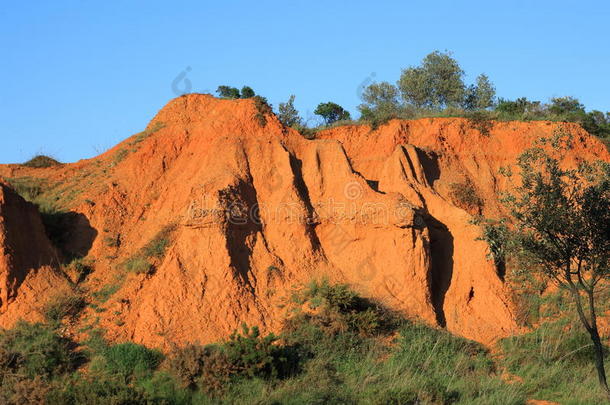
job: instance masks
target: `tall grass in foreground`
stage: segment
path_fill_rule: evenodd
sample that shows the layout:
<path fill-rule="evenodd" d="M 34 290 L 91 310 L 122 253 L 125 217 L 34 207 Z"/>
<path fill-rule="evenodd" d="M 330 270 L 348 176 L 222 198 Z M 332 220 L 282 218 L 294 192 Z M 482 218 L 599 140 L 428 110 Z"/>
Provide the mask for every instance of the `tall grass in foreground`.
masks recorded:
<path fill-rule="evenodd" d="M 166 354 L 131 343 L 110 344 L 104 340 L 99 329 L 90 332 L 90 338 L 78 346 L 62 337 L 56 322 L 45 325 L 19 323 L 14 330 L 0 332 L 0 402 L 9 404 L 26 403 L 46 399 L 48 403 L 67 404 L 93 403 L 144 404 L 410 404 L 525 404 L 528 399 L 550 400 L 565 404 L 601 404 L 606 400 L 597 384 L 586 337 L 567 320 L 544 324 L 530 334 L 503 340 L 500 353 L 492 355 L 479 344 L 424 325 L 399 318 L 342 285 L 335 286 L 325 282 L 314 282 L 294 296 L 295 306 L 280 336 L 263 335 L 255 328 L 245 328 L 225 341 L 212 345 L 193 344 Z"/>
<path fill-rule="evenodd" d="M 502 363 L 511 374 L 518 376 L 521 381 L 519 385 L 529 398 L 542 399 L 558 402 L 562 404 L 600 404 L 607 403 L 608 399 L 599 387 L 596 371 L 593 362 L 593 348 L 589 338 L 578 323 L 566 319 L 544 324 L 532 332 L 522 336 L 505 339 L 502 343 L 503 355 Z M 606 360 L 606 367 L 610 366 L 610 361 Z"/>

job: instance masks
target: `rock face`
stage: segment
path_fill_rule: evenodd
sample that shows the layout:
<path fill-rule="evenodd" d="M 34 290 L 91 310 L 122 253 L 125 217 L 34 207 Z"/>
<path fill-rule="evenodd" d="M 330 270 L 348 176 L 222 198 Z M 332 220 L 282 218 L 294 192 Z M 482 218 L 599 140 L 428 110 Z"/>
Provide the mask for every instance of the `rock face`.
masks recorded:
<path fill-rule="evenodd" d="M 44 302 L 46 296 L 51 291 L 66 283 L 57 270 L 58 261 L 55 251 L 47 237 L 37 209 L 33 204 L 27 202 L 8 187 L 6 183 L 0 180 L 0 325 L 5 326 L 11 325 L 20 318 L 31 319 L 40 319 L 40 304 Z"/>
<path fill-rule="evenodd" d="M 394 121 L 374 131 L 364 126 L 342 127 L 322 132 L 319 140 L 307 140 L 293 130 L 283 127 L 274 116 L 259 111 L 251 100 L 219 100 L 207 95 L 186 95 L 173 100 L 159 112 L 143 133 L 134 136 L 97 158 L 42 171 L 13 166 L 0 166 L 0 175 L 15 177 L 38 176 L 63 184 L 63 193 L 80 190 L 66 205 L 81 221 L 75 222 L 66 247 L 93 262 L 94 270 L 83 284 L 90 292 L 117 291 L 101 304 L 108 309 L 95 315 L 113 340 L 128 340 L 160 347 L 197 341 L 204 343 L 224 338 L 243 321 L 267 330 L 279 330 L 286 315 L 282 307 L 294 286 L 321 277 L 346 284 L 394 309 L 486 344 L 518 330 L 501 274 L 487 258 L 486 243 L 476 240 L 480 231 L 469 223 L 474 213 L 498 213 L 497 192 L 506 186 L 496 174 L 500 166 L 508 164 L 537 137 L 553 133 L 554 124 L 497 123 L 486 136 L 461 119 Z M 125 263 L 158 242 L 161 234 L 168 240 L 166 252 L 151 259 L 153 267 L 146 272 L 127 272 Z M 575 154 L 581 157 L 610 158 L 602 145 L 577 127 L 570 125 L 567 129 L 578 136 Z M 26 318 L 31 299 L 21 293 L 24 284 L 9 282 L 11 290 L 2 290 L 2 312 L 17 306 Z M 21 274 L 34 264 L 19 264 L 28 257 L 24 250 L 14 250 L 0 265 L 0 274 Z M 469 184 L 481 200 L 479 205 L 461 207 L 452 193 L 453 184 Z M 41 231 L 38 221 L 33 235 L 24 235 L 30 246 Z M 6 226 L 0 235 L 8 240 Z"/>

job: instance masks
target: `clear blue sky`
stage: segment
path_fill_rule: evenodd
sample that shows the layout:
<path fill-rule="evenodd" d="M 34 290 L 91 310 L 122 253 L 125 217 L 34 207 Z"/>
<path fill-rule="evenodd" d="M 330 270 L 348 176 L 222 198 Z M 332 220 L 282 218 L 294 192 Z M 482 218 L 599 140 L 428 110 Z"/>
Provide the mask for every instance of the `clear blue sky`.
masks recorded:
<path fill-rule="evenodd" d="M 501 97 L 512 98 L 523 96 L 544 101 L 553 96 L 576 95 L 589 109 L 610 110 L 610 6 L 607 1 L 314 1 L 132 1 L 91 2 L 59 1 L 3 1 L 0 6 L 0 115 L 0 163 L 21 162 L 38 153 L 50 154 L 65 162 L 91 157 L 141 129 L 167 101 L 175 96 L 171 83 L 182 72 L 186 72 L 193 92 L 211 92 L 220 84 L 240 86 L 247 83 L 274 105 L 295 93 L 297 106 L 306 117 L 320 101 L 336 101 L 356 114 L 359 85 L 373 79 L 395 81 L 404 67 L 417 64 L 429 51 L 450 49 L 467 74 L 468 82 L 482 72 L 488 73 Z M 177 90 L 184 89 L 185 82 L 180 82 Z"/>

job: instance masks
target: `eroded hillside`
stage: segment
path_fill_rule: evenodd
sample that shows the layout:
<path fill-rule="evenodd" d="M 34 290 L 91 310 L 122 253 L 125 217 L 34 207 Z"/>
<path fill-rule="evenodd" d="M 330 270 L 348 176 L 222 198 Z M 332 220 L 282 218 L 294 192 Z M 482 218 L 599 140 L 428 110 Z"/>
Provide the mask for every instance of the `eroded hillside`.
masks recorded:
<path fill-rule="evenodd" d="M 72 284 L 85 291 L 90 304 L 73 324 L 74 333 L 86 326 L 102 325 L 114 341 L 128 340 L 160 347 L 196 341 L 206 343 L 224 338 L 243 321 L 267 330 L 278 330 L 285 316 L 284 304 L 293 286 L 321 277 L 349 284 L 364 295 L 380 301 L 392 308 L 485 344 L 519 331 L 502 274 L 487 257 L 487 244 L 476 239 L 481 231 L 470 223 L 473 215 L 499 213 L 498 193 L 509 185 L 498 174 L 500 167 L 512 164 L 520 153 L 541 136 L 550 136 L 559 129 L 573 134 L 575 143 L 570 160 L 610 157 L 603 144 L 575 125 L 543 122 L 528 123 L 508 122 L 480 126 L 464 119 L 446 118 L 394 121 L 373 130 L 366 126 L 346 126 L 322 131 L 316 140 L 308 140 L 247 100 L 219 100 L 207 95 L 186 95 L 173 100 L 158 113 L 144 132 L 133 136 L 97 158 L 45 169 L 36 169 L 15 165 L 0 166 L 0 175 L 4 180 L 0 196 L 0 326 L 9 327 L 19 318 L 36 319 L 45 301 Z M 47 225 L 46 234 L 34 206 L 22 200 L 9 187 L 39 204 Z"/>

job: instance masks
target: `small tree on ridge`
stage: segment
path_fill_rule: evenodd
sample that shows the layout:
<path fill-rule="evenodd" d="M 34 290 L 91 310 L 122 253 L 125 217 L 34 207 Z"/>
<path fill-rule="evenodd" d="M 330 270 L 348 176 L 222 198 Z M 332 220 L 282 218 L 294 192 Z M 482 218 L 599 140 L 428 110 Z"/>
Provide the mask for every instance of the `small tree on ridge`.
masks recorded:
<path fill-rule="evenodd" d="M 284 103 L 279 103 L 278 108 L 278 118 L 283 125 L 290 127 L 294 126 L 301 123 L 301 118 L 297 110 L 294 105 L 295 95 L 291 95 L 288 101 Z"/>
<path fill-rule="evenodd" d="M 324 120 L 326 125 L 328 125 L 341 120 L 350 120 L 350 113 L 344 109 L 339 105 L 333 102 L 328 102 L 326 103 L 320 103 L 317 107 L 314 112 L 316 115 L 320 115 Z"/>

